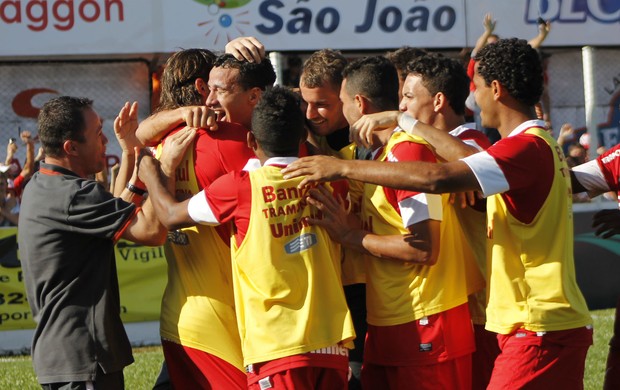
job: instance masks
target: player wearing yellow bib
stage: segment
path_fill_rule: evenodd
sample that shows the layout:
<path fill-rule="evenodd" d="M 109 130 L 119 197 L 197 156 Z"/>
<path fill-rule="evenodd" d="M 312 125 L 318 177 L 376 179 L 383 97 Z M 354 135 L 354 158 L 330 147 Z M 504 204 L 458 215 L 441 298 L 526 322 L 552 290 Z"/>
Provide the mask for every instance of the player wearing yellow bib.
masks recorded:
<path fill-rule="evenodd" d="M 362 207 L 363 226 L 332 224 L 330 230 L 336 239 L 345 245 L 366 254 L 368 327 L 362 378 L 364 388 L 402 388 L 414 383 L 421 387 L 426 383 L 451 388 L 470 377 L 471 352 L 474 348 L 472 327 L 467 307 L 467 291 L 463 263 L 458 253 L 450 248 L 460 247 L 455 240 L 461 237 L 447 232 L 459 225 L 439 226 L 442 218 L 441 196 L 398 190 L 365 183 Z M 397 108 L 398 75 L 394 67 L 385 57 L 370 57 L 352 62 L 345 68 L 340 97 L 343 104 L 343 112 L 349 123 L 355 123 L 362 115 Z M 432 151 L 424 141 L 409 135 L 392 126 L 374 134 L 372 146 L 374 159 L 387 162 L 404 161 L 435 161 Z M 440 251 L 440 233 L 451 239 L 451 245 Z"/>
<path fill-rule="evenodd" d="M 325 158 L 318 156 L 302 159 L 289 166 L 285 172 L 285 178 L 307 175 L 301 185 L 315 181 L 348 178 L 411 190 L 440 193 L 476 190 L 488 197 L 487 217 L 489 302 L 487 309 L 487 329 L 497 332 L 501 352 L 496 361 L 488 389 L 523 388 L 547 388 L 582 389 L 586 353 L 592 342 L 591 320 L 585 301 L 576 283 L 573 252 L 572 206 L 569 174 L 562 152 L 555 141 L 544 129 L 544 122 L 535 120 L 534 105 L 539 101 L 543 86 L 542 67 L 537 53 L 524 40 L 506 39 L 485 47 L 477 56 L 474 80 L 476 101 L 481 110 L 482 126 L 498 128 L 503 138 L 486 150 L 457 161 L 440 164 L 417 162 L 399 163 L 389 167 L 375 162 L 357 161 L 337 161 L 327 164 Z"/>
<path fill-rule="evenodd" d="M 348 61 L 339 51 L 324 49 L 312 54 L 304 63 L 300 80 L 300 92 L 306 105 L 305 113 L 309 129 L 308 142 L 314 145 L 316 149 L 313 154 L 323 154 L 345 159 L 367 159 L 369 154 L 367 149 L 358 147 L 349 140 L 349 132 L 347 120 L 343 115 L 339 94 L 342 81 L 342 72 Z M 349 358 L 352 375 L 349 381 L 349 390 L 361 389 L 360 377 L 364 351 L 364 342 L 367 329 L 366 318 L 366 279 L 363 259 L 360 253 L 349 248 L 343 248 L 341 265 L 342 273 L 342 281 L 348 305 L 352 315 L 356 332 L 355 347 L 350 353 Z M 363 184 L 356 181 L 349 181 L 349 196 L 351 211 L 359 216 L 361 209 L 361 198 L 363 194 Z"/>
<path fill-rule="evenodd" d="M 170 231 L 165 248 L 168 265 L 168 280 L 162 301 L 160 328 L 164 356 L 172 385 L 177 388 L 221 388 L 234 389 L 245 388 L 246 381 L 234 306 L 229 240 L 231 233 L 228 225 L 216 227 L 199 225 L 195 227 Z M 217 132 L 199 128 L 191 148 L 184 154 L 176 172 L 176 199 L 187 199 L 212 183 L 219 177 L 231 171 L 243 169 L 248 159 L 254 157 L 246 142 L 248 130 L 236 123 L 219 121 Z M 207 87 L 214 56 L 206 50 L 189 49 L 177 52 L 168 60 L 162 76 L 162 91 L 159 114 L 197 105 L 204 105 L 209 91 Z M 225 86 L 238 106 L 225 105 L 228 120 L 235 121 L 246 113 L 266 86 L 276 78 L 268 62 L 261 66 L 241 63 L 238 68 L 228 68 L 230 85 Z M 185 125 L 181 124 L 170 133 L 153 125 L 142 129 L 156 139 L 164 134 L 163 146 Z"/>
<path fill-rule="evenodd" d="M 301 179 L 284 180 L 280 172 L 281 168 L 295 159 L 304 136 L 303 119 L 294 94 L 278 87 L 264 93 L 253 114 L 252 125 L 253 131 L 248 137 L 248 142 L 263 165 L 252 171 L 233 172 L 218 179 L 208 188 L 187 201 L 178 203 L 164 190 L 151 163 L 142 163 L 140 172 L 157 204 L 158 215 L 168 228 L 200 223 L 214 225 L 233 221 L 235 229 L 232 254 L 236 312 L 249 388 L 346 388 L 348 369 L 348 350 L 355 335 L 340 280 L 340 247 L 329 238 L 325 230 L 310 223 L 321 216 L 306 201 L 307 191 L 296 188 Z"/>
<path fill-rule="evenodd" d="M 372 140 L 373 131 L 397 125 L 402 112 L 420 121 L 416 122 L 402 120 L 403 130 L 410 134 L 421 137 L 430 144 L 439 161 L 448 161 L 487 149 L 491 144 L 483 133 L 472 128 L 472 124 L 465 124 L 464 115 L 469 79 L 461 64 L 456 60 L 438 55 L 421 55 L 409 62 L 405 69 L 405 78 L 400 111 L 385 111 L 364 116 L 351 126 L 359 141 L 366 143 Z M 487 389 L 495 359 L 499 352 L 496 334 L 485 330 L 486 289 L 482 289 L 486 272 L 486 200 L 478 199 L 465 203 L 460 193 L 453 202 L 450 195 L 443 194 L 443 216 L 440 254 L 450 251 L 464 261 L 470 312 L 475 330 L 476 350 L 472 357 L 472 389 Z"/>

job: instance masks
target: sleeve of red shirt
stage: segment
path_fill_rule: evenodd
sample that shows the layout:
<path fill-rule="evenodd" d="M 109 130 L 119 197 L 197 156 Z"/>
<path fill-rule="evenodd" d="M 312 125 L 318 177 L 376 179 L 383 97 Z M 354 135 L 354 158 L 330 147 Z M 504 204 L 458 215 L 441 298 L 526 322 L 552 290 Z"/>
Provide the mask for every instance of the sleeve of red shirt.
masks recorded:
<path fill-rule="evenodd" d="M 464 141 L 472 141 L 476 143 L 482 150 L 487 150 L 491 145 L 491 144 L 487 136 L 483 132 L 473 129 L 468 130 L 463 132 L 464 133 L 459 134 L 458 138 Z"/>
<path fill-rule="evenodd" d="M 550 147 L 543 139 L 533 135 L 525 134 L 521 134 L 505 140 L 511 142 L 498 142 L 491 147 L 487 151 L 495 160 L 503 173 L 509 185 L 511 191 L 532 187 L 536 185 L 536 182 L 547 182 L 550 184 L 553 177 L 553 156 Z"/>
<path fill-rule="evenodd" d="M 619 144 L 607 151 L 602 155 L 597 158 L 598 163 L 602 173 L 611 190 L 616 191 L 620 191 L 620 144 Z"/>
<path fill-rule="evenodd" d="M 238 205 L 238 197 L 240 180 L 238 172 L 231 172 L 218 178 L 209 186 L 204 191 L 205 196 L 213 214 L 220 223 L 225 223 L 231 220 L 234 216 L 234 212 Z"/>
<path fill-rule="evenodd" d="M 410 161 L 435 162 L 437 161 L 432 151 L 425 145 L 413 142 L 401 142 L 392 148 L 391 154 L 388 158 L 389 161 L 401 161 L 399 162 Z M 405 199 L 410 198 L 418 194 L 420 192 L 393 189 L 396 196 L 396 202 L 399 202 Z"/>

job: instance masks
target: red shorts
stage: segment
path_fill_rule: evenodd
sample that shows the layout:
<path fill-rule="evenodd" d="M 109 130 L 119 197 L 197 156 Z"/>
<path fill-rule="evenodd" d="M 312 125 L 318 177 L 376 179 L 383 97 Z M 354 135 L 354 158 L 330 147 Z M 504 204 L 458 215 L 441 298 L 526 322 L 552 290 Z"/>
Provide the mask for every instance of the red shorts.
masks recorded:
<path fill-rule="evenodd" d="M 195 388 L 208 389 L 245 389 L 247 385 L 247 377 L 244 372 L 227 362 L 213 355 L 203 351 L 185 346 L 166 340 L 162 340 L 162 347 L 171 382 L 174 388 L 181 389 L 191 389 Z"/>
<path fill-rule="evenodd" d="M 381 327 L 369 325 L 365 351 L 365 358 L 362 370 L 362 385 L 364 389 L 410 388 L 414 382 L 416 388 L 427 389 L 447 388 L 452 389 L 471 389 L 472 364 L 471 355 L 475 348 L 473 331 L 467 303 L 448 310 L 419 320 L 399 325 Z"/>
<path fill-rule="evenodd" d="M 591 328 L 583 327 L 569 330 L 542 332 L 538 333 L 520 329 L 509 335 L 498 335 L 498 341 L 501 352 L 496 361 L 488 389 L 526 388 L 549 389 L 583 389 L 583 380 L 587 350 L 593 341 Z"/>
<path fill-rule="evenodd" d="M 486 330 L 483 325 L 474 325 L 474 329 L 476 346 L 476 350 L 472 356 L 472 388 L 475 390 L 485 390 L 487 387 L 490 380 L 494 365 L 495 360 L 500 352 L 496 333 Z"/>
<path fill-rule="evenodd" d="M 251 390 L 280 389 L 305 389 L 338 390 L 347 388 L 349 370 L 348 365 L 348 351 L 343 347 L 333 347 L 324 349 L 315 353 L 308 353 L 286 357 L 266 362 L 256 363 L 248 366 L 247 388 Z"/>
<path fill-rule="evenodd" d="M 425 365 L 439 363 L 472 353 L 475 349 L 474 334 L 467 303 L 448 310 L 414 321 L 403 324 L 391 326 L 374 326 L 369 324 L 365 346 L 364 363 L 369 363 L 377 365 L 394 366 Z"/>
<path fill-rule="evenodd" d="M 444 362 L 418 366 L 383 366 L 364 363 L 362 370 L 362 387 L 364 390 L 403 389 L 408 389 L 413 388 L 423 390 L 450 389 L 461 389 L 466 390 L 471 389 L 471 354 L 467 354 Z"/>

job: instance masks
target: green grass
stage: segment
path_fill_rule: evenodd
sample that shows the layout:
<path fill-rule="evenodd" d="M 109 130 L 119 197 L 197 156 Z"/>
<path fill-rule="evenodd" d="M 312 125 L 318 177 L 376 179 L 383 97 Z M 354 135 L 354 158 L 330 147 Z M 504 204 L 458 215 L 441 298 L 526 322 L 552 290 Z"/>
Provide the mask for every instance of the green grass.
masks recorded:
<path fill-rule="evenodd" d="M 590 349 L 588 353 L 584 383 L 586 390 L 597 390 L 602 388 L 606 359 L 608 348 L 607 344 L 611 336 L 613 328 L 614 309 L 592 311 L 595 329 L 594 336 L 594 345 Z M 159 372 L 163 357 L 161 347 L 142 347 L 133 349 L 136 362 L 124 370 L 126 389 L 133 390 L 151 389 Z M 36 381 L 29 356 L 14 356 L 10 357 L 0 357 L 0 389 L 7 390 L 20 389 L 41 389 Z"/>
<path fill-rule="evenodd" d="M 133 348 L 135 363 L 125 368 L 124 372 L 126 389 L 131 390 L 141 390 L 151 389 L 156 379 L 163 361 L 163 354 L 160 346 L 155 347 L 147 347 Z M 35 375 L 33 370 L 30 356 L 13 356 L 11 357 L 0 357 L 0 389 L 7 390 L 35 389 L 40 390 L 41 388 L 36 381 Z"/>

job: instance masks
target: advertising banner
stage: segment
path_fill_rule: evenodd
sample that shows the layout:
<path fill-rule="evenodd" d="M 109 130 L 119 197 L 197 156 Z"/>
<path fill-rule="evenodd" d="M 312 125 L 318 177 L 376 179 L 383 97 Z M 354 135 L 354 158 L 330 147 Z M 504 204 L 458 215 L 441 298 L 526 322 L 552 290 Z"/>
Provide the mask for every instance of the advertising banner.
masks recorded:
<path fill-rule="evenodd" d="M 160 312 L 161 300 L 167 279 L 166 272 L 166 262 L 163 247 L 146 247 L 134 244 L 128 241 L 120 240 L 115 249 L 121 301 L 121 317 L 124 322 L 158 321 Z M 17 228 L 1 228 L 0 233 L 0 331 L 35 328 L 35 325 L 26 296 L 21 265 L 18 259 L 17 240 Z"/>
<path fill-rule="evenodd" d="M 548 46 L 617 45 L 620 31 L 620 0 L 532 0 L 510 1 L 474 0 L 363 0 L 337 2 L 329 0 L 10 0 L 0 0 L 0 56 L 86 55 L 172 52 L 181 47 L 202 47 L 222 51 L 225 44 L 235 37 L 252 35 L 263 41 L 268 50 L 287 51 L 315 50 L 328 47 L 345 50 L 388 49 L 406 45 L 430 48 L 459 48 L 473 45 L 483 29 L 482 20 L 489 11 L 498 22 L 496 31 L 500 36 L 530 38 L 536 35 L 539 18 L 551 21 L 553 28 L 547 42 Z"/>

